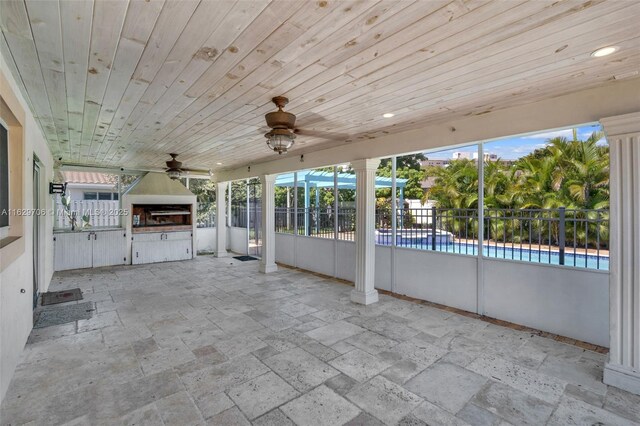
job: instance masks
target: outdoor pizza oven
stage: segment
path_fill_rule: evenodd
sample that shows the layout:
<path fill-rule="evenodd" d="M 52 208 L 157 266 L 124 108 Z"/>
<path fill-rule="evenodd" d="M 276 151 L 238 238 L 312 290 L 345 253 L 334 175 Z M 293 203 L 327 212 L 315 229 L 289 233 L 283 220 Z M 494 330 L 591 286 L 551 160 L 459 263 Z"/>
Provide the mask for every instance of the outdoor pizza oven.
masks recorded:
<path fill-rule="evenodd" d="M 161 230 L 169 231 L 180 230 L 191 230 L 192 226 L 192 204 L 133 204 L 131 212 L 132 222 L 132 229 L 134 233 L 148 231 L 153 232 Z"/>
<path fill-rule="evenodd" d="M 127 221 L 128 248 L 132 264 L 150 263 L 188 259 L 193 258 L 197 231 L 195 216 L 197 211 L 196 196 L 178 181 L 170 179 L 165 173 L 148 173 L 129 189 L 123 196 L 123 208 L 128 210 L 130 216 Z"/>

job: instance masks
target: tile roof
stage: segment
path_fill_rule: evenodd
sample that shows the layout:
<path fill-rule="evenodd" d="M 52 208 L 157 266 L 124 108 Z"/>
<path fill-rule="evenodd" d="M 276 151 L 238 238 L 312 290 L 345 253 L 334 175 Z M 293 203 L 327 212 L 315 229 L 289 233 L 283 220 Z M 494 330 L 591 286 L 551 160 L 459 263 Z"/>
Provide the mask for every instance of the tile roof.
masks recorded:
<path fill-rule="evenodd" d="M 71 183 L 92 184 L 107 184 L 116 185 L 116 176 L 111 174 L 92 172 L 66 171 L 62 172 L 65 182 Z"/>

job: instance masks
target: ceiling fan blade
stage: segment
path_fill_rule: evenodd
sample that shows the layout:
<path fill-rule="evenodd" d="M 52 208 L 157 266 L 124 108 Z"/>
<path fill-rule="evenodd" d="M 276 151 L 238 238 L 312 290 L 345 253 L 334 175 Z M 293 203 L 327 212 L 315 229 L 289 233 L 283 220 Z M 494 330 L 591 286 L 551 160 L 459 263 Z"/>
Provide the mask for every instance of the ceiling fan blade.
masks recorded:
<path fill-rule="evenodd" d="M 184 172 L 187 172 L 201 174 L 206 174 L 211 175 L 212 173 L 211 169 L 202 169 L 188 168 L 184 168 L 184 167 L 180 169 Z"/>
<path fill-rule="evenodd" d="M 298 117 L 296 123 L 298 127 L 307 128 L 313 127 L 315 125 L 328 122 L 328 120 L 324 117 L 319 114 L 311 112 L 305 112 Z"/>
<path fill-rule="evenodd" d="M 322 131 L 307 129 L 295 128 L 294 133 L 298 135 L 319 138 L 325 139 L 329 140 L 342 141 L 349 139 L 351 137 L 345 133 L 337 133 Z"/>

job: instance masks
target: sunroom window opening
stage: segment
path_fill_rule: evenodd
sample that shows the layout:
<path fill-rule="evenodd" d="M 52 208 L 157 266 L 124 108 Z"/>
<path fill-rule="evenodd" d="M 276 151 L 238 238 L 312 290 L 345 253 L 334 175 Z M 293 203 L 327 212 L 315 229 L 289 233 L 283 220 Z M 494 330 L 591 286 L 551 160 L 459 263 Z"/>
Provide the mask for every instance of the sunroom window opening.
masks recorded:
<path fill-rule="evenodd" d="M 546 131 L 484 143 L 484 204 L 485 242 L 483 252 L 486 257 L 592 269 L 609 270 L 609 149 L 600 125 L 596 123 Z"/>
<path fill-rule="evenodd" d="M 398 203 L 397 216 L 396 245 L 401 247 L 466 255 L 477 255 L 476 243 L 478 235 L 478 144 L 451 149 L 397 157 L 397 180 L 403 178 L 407 181 L 402 201 Z"/>
<path fill-rule="evenodd" d="M 262 238 L 262 209 L 261 205 L 262 195 L 262 185 L 259 178 L 252 178 L 247 180 L 247 205 L 248 241 L 249 239 L 248 248 L 249 255 L 261 256 Z"/>
<path fill-rule="evenodd" d="M 216 221 L 216 184 L 209 179 L 194 178 L 190 178 L 188 189 L 196 196 L 197 202 L 196 224 L 198 228 L 211 228 L 215 227 Z"/>
<path fill-rule="evenodd" d="M 337 228 L 337 236 L 339 240 L 351 241 L 355 241 L 355 230 L 357 225 L 356 220 L 356 203 L 355 198 L 356 194 L 355 190 L 356 186 L 356 181 L 355 172 L 350 163 L 337 166 L 338 180 L 338 188 L 337 219 L 338 223 Z"/>
<path fill-rule="evenodd" d="M 293 233 L 304 236 L 326 238 L 335 238 L 337 212 L 335 199 L 334 170 L 333 165 L 321 168 L 304 170 L 278 175 L 275 182 L 276 190 L 276 232 Z"/>
<path fill-rule="evenodd" d="M 294 184 L 282 186 L 277 184 L 278 179 L 284 174 L 276 177 L 276 184 L 274 190 L 275 218 L 275 232 L 280 233 L 293 234 L 295 229 L 295 211 L 294 207 L 295 203 L 294 198 L 296 193 Z"/>
<path fill-rule="evenodd" d="M 231 214 L 230 226 L 238 228 L 246 228 L 248 223 L 247 219 L 247 206 L 248 202 L 247 189 L 247 182 L 244 180 L 240 180 L 231 182 L 230 210 Z"/>
<path fill-rule="evenodd" d="M 308 176 L 315 176 L 318 178 L 314 181 L 310 181 L 307 186 L 308 190 L 308 196 L 305 202 L 305 223 L 308 223 L 306 230 L 308 236 L 327 238 L 335 238 L 335 221 L 336 215 L 334 199 L 334 172 L 333 167 L 327 167 L 313 170 Z"/>
<path fill-rule="evenodd" d="M 375 209 L 375 214 L 376 244 L 383 245 L 391 245 L 392 241 L 393 227 L 392 228 L 393 218 L 393 196 L 392 189 L 393 185 L 394 157 L 390 157 L 381 159 L 376 174 Z M 386 178 L 390 180 L 390 185 L 381 188 L 377 184 L 380 178 Z M 396 204 L 398 201 L 398 197 L 396 193 Z"/>

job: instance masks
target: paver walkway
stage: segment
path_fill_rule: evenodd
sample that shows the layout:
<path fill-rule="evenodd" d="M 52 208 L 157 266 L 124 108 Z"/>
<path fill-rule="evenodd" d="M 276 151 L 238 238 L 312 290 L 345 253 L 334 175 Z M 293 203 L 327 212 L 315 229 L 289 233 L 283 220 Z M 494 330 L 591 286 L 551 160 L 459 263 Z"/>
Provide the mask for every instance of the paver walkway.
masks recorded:
<path fill-rule="evenodd" d="M 366 307 L 349 302 L 350 286 L 284 267 L 270 275 L 258 274 L 258 263 L 202 257 L 192 261 L 56 273 L 50 291 L 81 287 L 85 301 L 95 302 L 97 312 L 90 320 L 33 330 L 1 409 L 0 424 L 139 425 L 357 425 L 401 424 L 421 425 L 592 424 L 627 425 L 640 421 L 640 397 L 603 385 L 600 379 L 606 355 L 384 295 L 378 304 Z"/>

